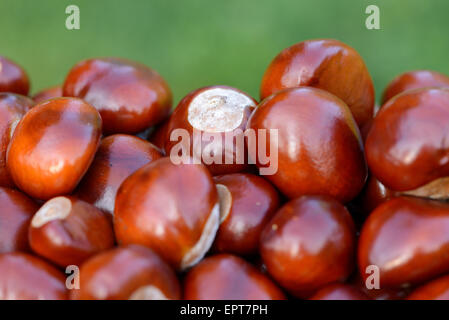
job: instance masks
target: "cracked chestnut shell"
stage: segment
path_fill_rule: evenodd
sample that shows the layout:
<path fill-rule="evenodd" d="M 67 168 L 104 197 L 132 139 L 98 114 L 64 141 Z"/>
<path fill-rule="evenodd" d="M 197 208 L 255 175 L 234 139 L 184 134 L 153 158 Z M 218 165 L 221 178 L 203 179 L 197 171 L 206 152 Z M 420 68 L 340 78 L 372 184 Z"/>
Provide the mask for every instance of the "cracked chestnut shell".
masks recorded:
<path fill-rule="evenodd" d="M 375 177 L 388 188 L 394 191 L 406 192 L 411 195 L 436 198 L 447 198 L 449 193 L 449 132 L 446 127 L 449 120 L 449 89 L 435 88 L 424 88 L 405 92 L 389 100 L 381 109 L 375 119 L 367 137 L 365 146 L 368 165 Z"/>
<path fill-rule="evenodd" d="M 364 272 L 369 265 L 376 265 L 379 269 L 380 288 L 396 288 L 419 284 L 449 271 L 449 204 L 439 201 L 409 197 L 397 197 L 386 202 L 377 207 L 369 216 L 362 228 L 358 244 L 358 258 L 359 270 L 364 282 L 370 274 Z"/>
<path fill-rule="evenodd" d="M 388 100 L 397 95 L 408 90 L 410 90 L 428 87 L 444 87 L 449 88 L 449 78 L 445 75 L 438 72 L 427 70 L 416 70 L 403 73 L 399 75 L 390 82 L 385 89 L 382 98 L 382 104 L 386 103 Z"/>
<path fill-rule="evenodd" d="M 329 39 L 318 39 L 304 41 L 287 48 L 277 55 L 266 70 L 261 83 L 260 92 L 261 100 L 284 89 L 302 86 L 308 86 L 323 89 L 335 95 L 344 101 L 349 107 L 357 123 L 361 127 L 372 118 L 375 100 L 374 87 L 366 65 L 358 53 L 351 47 L 337 40 Z"/>
<path fill-rule="evenodd" d="M 347 202 L 354 198 L 361 190 L 367 177 L 367 170 L 364 156 L 363 145 L 359 130 L 348 108 L 342 100 L 327 92 L 316 88 L 304 87 L 288 89 L 277 93 L 262 101 L 250 117 L 247 128 L 257 131 L 263 129 L 267 129 L 266 150 L 270 150 L 271 156 L 270 166 L 275 167 L 271 161 L 277 161 L 277 170 L 274 174 L 264 176 L 270 181 L 284 194 L 290 198 L 294 198 L 303 195 L 317 194 L 331 196 L 342 202 Z M 254 139 L 248 139 L 248 149 L 254 149 L 259 144 L 260 134 Z M 257 161 L 257 166 L 261 168 L 266 167 L 259 159 L 252 159 Z M 270 131 L 277 130 L 277 145 L 275 137 Z M 271 143 L 276 153 L 270 148 Z"/>
<path fill-rule="evenodd" d="M 177 300 L 181 298 L 181 291 L 179 283 L 175 273 L 168 264 L 161 259 L 157 254 L 150 249 L 139 245 L 129 245 L 104 251 L 96 255 L 83 263 L 80 269 L 80 289 L 71 291 L 70 297 L 74 300 L 123 300 L 127 299 L 134 300 Z"/>
<path fill-rule="evenodd" d="M 0 56 L 0 92 L 7 92 L 20 94 L 25 96 L 28 95 L 30 85 L 28 76 L 22 67 L 21 67 L 6 57 Z"/>
<path fill-rule="evenodd" d="M 247 255 L 256 254 L 258 251 L 260 235 L 263 229 L 275 213 L 279 206 L 279 196 L 277 191 L 269 182 L 258 176 L 246 173 L 237 173 L 233 174 L 218 176 L 214 177 L 220 200 L 220 209 L 221 223 L 215 240 L 214 247 L 218 252 L 222 252 L 233 253 L 239 255 Z"/>
<path fill-rule="evenodd" d="M 30 223 L 28 237 L 30 246 L 35 253 L 62 267 L 66 267 L 69 265 L 79 265 L 91 256 L 99 252 L 113 247 L 115 242 L 112 224 L 110 216 L 88 203 L 71 196 L 60 196 L 47 201 L 34 215 Z"/>
<path fill-rule="evenodd" d="M 189 300 L 284 300 L 285 297 L 283 293 L 269 278 L 247 262 L 239 257 L 228 254 L 219 254 L 206 258 L 188 272 L 184 280 L 184 299 Z"/>
<path fill-rule="evenodd" d="M 319 196 L 305 196 L 292 200 L 281 207 L 263 231 L 260 242 L 260 253 L 268 272 L 279 285 L 297 297 L 304 298 L 309 296 L 319 289 L 331 283 L 346 280 L 353 270 L 356 240 L 355 235 L 355 226 L 349 213 L 345 207 L 332 198 Z"/>
<path fill-rule="evenodd" d="M 164 120 L 170 113 L 172 101 L 172 96 L 169 86 L 157 72 L 142 64 L 128 60 L 116 58 L 95 58 L 81 61 L 72 68 L 67 76 L 63 85 L 63 95 L 81 98 L 95 107 L 100 113 L 103 120 L 103 130 L 105 134 L 120 133 L 127 133 L 132 134 L 137 133 Z"/>
<path fill-rule="evenodd" d="M 178 270 L 183 270 L 192 266 L 202 259 L 213 243 L 219 224 L 219 208 L 217 191 L 211 176 L 206 167 L 200 164 L 173 164 L 170 158 L 164 157 L 144 166 L 128 177 L 118 190 L 115 204 L 114 219 L 114 227 L 117 240 L 120 244 L 139 244 L 147 246 L 154 250 L 165 260 Z"/>
<path fill-rule="evenodd" d="M 4 254 L 0 254 L 0 300 L 66 300 L 68 295 L 65 284 L 65 278 L 64 274 L 53 266 L 43 260 L 31 255 L 23 253 L 8 253 Z"/>
<path fill-rule="evenodd" d="M 101 118 L 97 110 L 82 100 L 74 98 L 59 98 L 49 100 L 35 106 L 27 112 L 17 126 L 8 148 L 7 155 L 7 166 L 10 174 L 16 186 L 32 197 L 37 199 L 46 200 L 56 196 L 71 193 L 87 170 L 93 159 L 99 143 L 101 134 Z"/>
<path fill-rule="evenodd" d="M 29 251 L 28 238 L 28 227 L 33 216 L 39 207 L 34 201 L 21 192 L 13 189 L 0 187 L 0 202 L 1 206 L 0 215 L 0 253 L 20 251 Z"/>
<path fill-rule="evenodd" d="M 160 151 L 152 144 L 142 139 L 130 135 L 120 134 L 115 134 L 102 139 L 99 148 L 91 165 L 78 186 L 75 193 L 79 198 L 94 205 L 103 211 L 108 213 L 113 214 L 117 190 L 126 178 L 138 169 L 144 165 L 162 157 Z"/>
<path fill-rule="evenodd" d="M 15 187 L 6 166 L 6 155 L 8 146 L 16 127 L 18 123 L 25 114 L 35 103 L 29 98 L 18 94 L 8 93 L 0 93 L 0 186 L 9 187 Z"/>

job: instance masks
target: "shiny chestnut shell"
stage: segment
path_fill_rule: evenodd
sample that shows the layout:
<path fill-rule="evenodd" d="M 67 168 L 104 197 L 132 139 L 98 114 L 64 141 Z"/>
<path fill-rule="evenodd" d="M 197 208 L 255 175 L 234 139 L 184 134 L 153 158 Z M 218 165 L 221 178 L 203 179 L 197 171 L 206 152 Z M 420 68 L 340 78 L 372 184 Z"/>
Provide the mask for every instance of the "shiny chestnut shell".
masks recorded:
<path fill-rule="evenodd" d="M 292 200 L 281 207 L 264 230 L 261 236 L 260 249 L 261 256 L 269 274 L 285 289 L 300 298 L 308 297 L 317 290 L 331 283 L 345 280 L 351 273 L 353 269 L 356 240 L 354 224 L 350 215 L 346 208 L 335 200 L 328 197 L 316 196 L 305 196 Z"/>
<path fill-rule="evenodd" d="M 274 139 L 268 130 L 277 130 L 279 142 L 272 145 L 277 149 L 277 160 L 273 155 L 273 161 L 277 161 L 278 169 L 274 174 L 264 176 L 269 180 L 284 194 L 291 198 L 311 194 L 330 195 L 343 202 L 349 201 L 359 193 L 365 182 L 367 174 L 362 142 L 358 128 L 349 110 L 343 101 L 323 90 L 307 87 L 284 90 L 273 95 L 261 102 L 248 121 L 247 128 L 255 130 L 266 129 L 267 133 L 266 150 L 270 150 L 271 139 Z M 253 149 L 261 136 L 257 135 L 256 141 L 249 140 L 248 148 Z M 265 167 L 258 160 L 258 167 Z M 270 166 L 274 167 L 270 161 Z"/>
<path fill-rule="evenodd" d="M 23 95 L 28 95 L 30 85 L 28 76 L 22 67 L 21 67 L 12 61 L 6 58 L 7 57 L 0 56 L 0 92 L 8 92 L 15 93 Z"/>
<path fill-rule="evenodd" d="M 0 213 L 0 253 L 20 251 L 29 251 L 28 238 L 28 227 L 32 218 L 32 217 L 39 207 L 35 202 L 19 191 L 13 189 L 0 187 L 0 202 L 1 206 Z"/>
<path fill-rule="evenodd" d="M 116 195 L 118 189 L 124 180 L 135 171 L 144 165 L 162 157 L 160 151 L 152 144 L 142 139 L 130 135 L 120 134 L 115 134 L 102 139 L 99 147 L 92 164 L 75 191 L 76 195 L 81 199 L 95 205 L 98 208 L 108 213 L 113 214 Z"/>
<path fill-rule="evenodd" d="M 95 58 L 81 61 L 71 69 L 65 80 L 63 87 L 63 95 L 81 98 L 95 107 L 100 113 L 103 120 L 103 130 L 105 134 L 118 133 L 137 133 L 164 120 L 170 112 L 172 101 L 172 96 L 169 86 L 157 72 L 140 63 L 118 58 Z"/>
<path fill-rule="evenodd" d="M 445 75 L 438 72 L 427 70 L 416 70 L 403 73 L 399 75 L 388 84 L 383 93 L 382 100 L 382 104 L 386 103 L 389 100 L 393 97 L 405 91 L 410 90 L 428 87 L 444 87 L 449 88 L 449 78 Z"/>
<path fill-rule="evenodd" d="M 44 89 L 41 91 L 35 94 L 32 99 L 36 102 L 34 103 L 40 103 L 47 100 L 55 98 L 62 97 L 63 95 L 62 90 L 62 86 L 58 85 L 59 86 L 56 86 Z"/>
<path fill-rule="evenodd" d="M 80 99 L 72 98 L 59 98 L 46 101 L 33 107 L 22 119 L 16 128 L 7 151 L 7 166 L 10 174 L 16 186 L 34 198 L 45 200 L 59 195 L 68 194 L 74 189 L 87 170 L 93 159 L 100 140 L 101 130 L 101 118 L 98 112 L 91 106 Z"/>
<path fill-rule="evenodd" d="M 379 270 L 380 287 L 385 288 L 389 287 L 394 288 L 403 287 L 418 284 L 449 271 L 449 204 L 439 201 L 409 197 L 397 197 L 386 202 L 377 207 L 369 216 L 362 228 L 358 245 L 358 258 L 359 270 L 364 280 L 370 275 L 364 271 L 371 265 L 377 266 Z"/>
<path fill-rule="evenodd" d="M 117 240 L 120 244 L 139 244 L 147 246 L 154 250 L 176 269 L 183 270 L 197 263 L 205 254 L 212 244 L 219 225 L 219 210 L 217 190 L 210 174 L 202 164 L 173 164 L 170 158 L 166 157 L 154 161 L 144 166 L 128 177 L 118 190 L 115 204 L 114 219 L 114 227 Z"/>
<path fill-rule="evenodd" d="M 449 275 L 441 277 L 427 283 L 415 289 L 407 298 L 407 300 L 449 300 Z"/>
<path fill-rule="evenodd" d="M 71 291 L 70 299 L 77 300 L 115 300 L 134 299 L 138 300 L 161 299 L 181 299 L 181 291 L 179 283 L 175 273 L 158 255 L 148 248 L 136 245 L 129 245 L 104 251 L 86 261 L 80 268 L 80 289 Z"/>
<path fill-rule="evenodd" d="M 114 246 L 115 240 L 113 231 L 112 222 L 109 215 L 88 203 L 71 196 L 60 196 L 47 201 L 34 215 L 29 227 L 28 237 L 30 246 L 35 253 L 64 268 L 70 265 L 75 265 L 79 266 L 84 261 L 97 253 L 110 248 Z"/>
<path fill-rule="evenodd" d="M 63 273 L 45 261 L 31 255 L 23 253 L 8 253 L 4 254 L 0 254 L 0 300 L 63 300 L 67 299 L 67 292 L 65 284 L 65 277 Z"/>
<path fill-rule="evenodd" d="M 374 120 L 372 127 L 368 134 L 365 146 L 368 165 L 374 176 L 388 188 L 397 191 L 407 191 L 421 187 L 437 179 L 449 175 L 449 137 L 447 127 L 449 120 L 449 89 L 427 88 L 408 91 L 391 99 L 383 106 Z"/>
<path fill-rule="evenodd" d="M 283 293 L 270 279 L 244 260 L 235 256 L 228 254 L 219 254 L 206 258 L 188 272 L 184 280 L 184 299 L 189 300 L 282 300 L 286 298 Z"/>
<path fill-rule="evenodd" d="M 6 155 L 8 146 L 16 126 L 23 116 L 35 103 L 29 98 L 21 95 L 10 93 L 0 93 L 0 186 L 9 187 L 15 187 L 6 166 Z"/>
<path fill-rule="evenodd" d="M 367 296 L 357 288 L 351 285 L 347 284 L 335 283 L 336 284 L 331 284 L 321 289 L 312 296 L 309 300 L 369 300 L 369 297 Z"/>
<path fill-rule="evenodd" d="M 261 177 L 252 174 L 244 173 L 236 173 L 234 174 L 224 175 L 214 177 L 220 197 L 221 223 L 214 244 L 215 249 L 219 252 L 233 253 L 239 255 L 247 255 L 256 254 L 258 251 L 260 235 L 263 229 L 275 213 L 278 208 L 280 200 L 277 190 L 267 181 Z"/>
<path fill-rule="evenodd" d="M 358 53 L 351 47 L 339 41 L 330 39 L 316 39 L 298 43 L 287 48 L 277 55 L 266 70 L 261 83 L 260 92 L 261 100 L 283 89 L 302 86 L 310 86 L 325 90 L 335 95 L 344 101 L 349 107 L 356 121 L 360 127 L 372 118 L 375 99 L 373 84 L 366 65 Z"/>

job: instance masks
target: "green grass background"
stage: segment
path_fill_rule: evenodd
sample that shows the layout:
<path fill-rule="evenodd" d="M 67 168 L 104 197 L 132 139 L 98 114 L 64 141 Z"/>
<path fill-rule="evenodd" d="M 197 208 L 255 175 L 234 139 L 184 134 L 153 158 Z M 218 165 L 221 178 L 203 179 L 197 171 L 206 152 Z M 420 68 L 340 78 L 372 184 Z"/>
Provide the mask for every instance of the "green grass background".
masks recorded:
<path fill-rule="evenodd" d="M 0 0 L 0 55 L 8 56 L 23 66 L 31 77 L 33 92 L 62 82 L 69 69 L 81 59 L 99 56 L 118 56 L 136 60 L 151 66 L 164 76 L 172 87 L 176 102 L 190 91 L 202 86 L 216 84 L 227 84 L 244 90 L 258 98 L 260 80 L 266 67 L 274 56 L 285 47 L 300 41 L 313 38 L 335 38 L 343 41 L 357 49 L 366 62 L 374 80 L 378 97 L 386 84 L 398 73 L 408 70 L 426 68 L 449 74 L 449 0 L 273 0 L 106 0 Z M 70 4 L 78 4 L 81 12 L 81 30 L 70 31 L 65 28 L 65 7 Z M 379 5 L 381 13 L 381 30 L 366 30 L 365 25 L 365 8 L 370 4 Z"/>

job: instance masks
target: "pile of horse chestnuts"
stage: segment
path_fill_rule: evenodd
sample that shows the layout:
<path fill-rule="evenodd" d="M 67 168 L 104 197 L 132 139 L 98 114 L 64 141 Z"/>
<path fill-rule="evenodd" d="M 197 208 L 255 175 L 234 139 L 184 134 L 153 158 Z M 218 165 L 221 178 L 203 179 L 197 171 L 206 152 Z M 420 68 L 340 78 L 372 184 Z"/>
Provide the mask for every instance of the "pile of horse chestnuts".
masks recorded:
<path fill-rule="evenodd" d="M 435 71 L 421 70 L 403 73 L 388 84 L 377 106 L 372 79 L 362 58 L 353 48 L 337 40 L 321 39 L 300 42 L 280 52 L 267 68 L 261 82 L 259 100 L 238 89 L 218 84 L 191 91 L 172 110 L 172 93 L 168 84 L 157 72 L 137 62 L 119 58 L 94 58 L 79 62 L 67 73 L 64 83 L 30 96 L 30 82 L 25 70 L 5 56 L 0 58 L 0 299 L 169 299 L 210 300 L 307 299 L 318 300 L 425 299 L 449 299 L 449 77 Z"/>

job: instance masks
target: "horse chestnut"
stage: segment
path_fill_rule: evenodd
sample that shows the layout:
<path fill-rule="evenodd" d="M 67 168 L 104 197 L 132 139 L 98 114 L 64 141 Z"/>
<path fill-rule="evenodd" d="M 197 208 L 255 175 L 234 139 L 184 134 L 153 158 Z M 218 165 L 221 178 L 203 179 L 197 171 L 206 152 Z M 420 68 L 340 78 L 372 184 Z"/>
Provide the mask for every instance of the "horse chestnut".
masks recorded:
<path fill-rule="evenodd" d="M 0 56 L 0 92 L 8 92 L 15 93 L 27 96 L 30 88 L 29 79 L 25 71 L 18 65 L 5 57 Z"/>
<path fill-rule="evenodd" d="M 55 98 L 62 97 L 63 95 L 62 90 L 62 86 L 55 86 L 43 90 L 39 92 L 33 96 L 33 101 L 34 99 L 35 103 L 40 103 L 47 100 Z"/>

